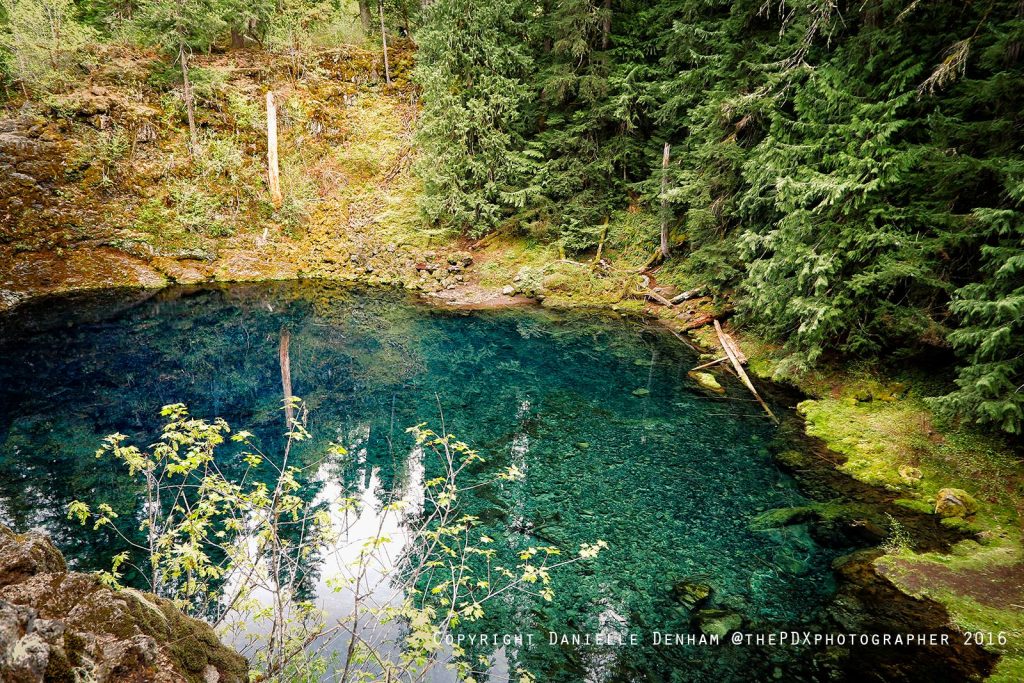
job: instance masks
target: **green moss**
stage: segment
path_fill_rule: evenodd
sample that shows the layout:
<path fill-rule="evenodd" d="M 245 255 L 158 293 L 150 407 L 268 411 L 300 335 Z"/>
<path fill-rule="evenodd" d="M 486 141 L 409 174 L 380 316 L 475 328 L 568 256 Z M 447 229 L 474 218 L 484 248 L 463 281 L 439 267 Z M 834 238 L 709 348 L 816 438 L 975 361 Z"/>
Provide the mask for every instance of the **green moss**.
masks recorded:
<path fill-rule="evenodd" d="M 1004 655 L 997 663 L 995 668 L 987 680 L 990 683 L 1018 683 L 1024 679 L 1024 655 Z"/>
<path fill-rule="evenodd" d="M 716 393 L 725 393 L 725 390 L 717 380 L 711 373 L 703 372 L 692 372 L 691 375 L 696 382 L 703 388 Z"/>
<path fill-rule="evenodd" d="M 922 514 L 932 514 L 934 506 L 927 501 L 915 498 L 898 498 L 893 501 L 895 505 L 902 507 L 908 510 Z"/>
<path fill-rule="evenodd" d="M 769 510 L 757 516 L 750 526 L 756 530 L 777 528 L 804 522 L 817 516 L 813 506 L 799 506 L 795 507 L 780 508 Z"/>
<path fill-rule="evenodd" d="M 869 506 L 857 503 L 827 502 L 815 502 L 808 505 L 773 509 L 760 514 L 751 525 L 753 529 L 764 529 L 775 528 L 817 520 L 828 522 L 832 522 L 843 519 L 849 519 L 869 517 Z"/>

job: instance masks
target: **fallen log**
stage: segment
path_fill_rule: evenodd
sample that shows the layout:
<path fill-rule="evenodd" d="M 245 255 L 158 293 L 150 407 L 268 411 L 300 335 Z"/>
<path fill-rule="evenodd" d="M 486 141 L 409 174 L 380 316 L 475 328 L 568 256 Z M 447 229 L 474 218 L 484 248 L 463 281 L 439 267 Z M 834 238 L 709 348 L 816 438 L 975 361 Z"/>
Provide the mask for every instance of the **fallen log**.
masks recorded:
<path fill-rule="evenodd" d="M 741 351 L 733 338 L 727 333 L 720 329 L 720 326 L 716 326 L 716 329 L 719 333 L 719 337 L 723 344 L 723 346 L 728 345 L 728 347 L 741 364 L 747 364 L 748 359 Z"/>
<path fill-rule="evenodd" d="M 646 297 L 664 306 L 671 308 L 674 306 L 668 299 L 652 290 L 646 292 Z"/>
<path fill-rule="evenodd" d="M 702 289 L 694 289 L 685 291 L 671 299 L 672 304 L 678 304 L 688 300 L 700 297 L 704 295 Z"/>
<path fill-rule="evenodd" d="M 680 328 L 683 331 L 688 331 L 706 326 L 714 321 L 714 318 L 710 315 L 702 315 L 683 324 Z"/>
<path fill-rule="evenodd" d="M 718 320 L 714 319 L 714 324 L 719 340 L 723 347 L 737 374 L 759 403 L 771 419 L 778 425 L 779 421 L 758 393 L 744 370 L 742 365 L 734 349 L 735 343 L 732 339 L 725 334 Z"/>
<path fill-rule="evenodd" d="M 728 360 L 728 357 L 722 357 L 711 361 L 697 366 L 691 369 L 689 372 L 693 372 L 707 368 L 718 364 Z"/>

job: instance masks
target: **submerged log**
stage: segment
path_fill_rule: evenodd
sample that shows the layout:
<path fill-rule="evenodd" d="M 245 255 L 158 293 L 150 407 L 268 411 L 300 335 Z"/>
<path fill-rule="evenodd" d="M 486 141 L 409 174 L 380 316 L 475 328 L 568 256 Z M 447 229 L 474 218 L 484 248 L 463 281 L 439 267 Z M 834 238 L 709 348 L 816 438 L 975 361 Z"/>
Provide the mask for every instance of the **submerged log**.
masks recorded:
<path fill-rule="evenodd" d="M 287 327 L 282 326 L 280 334 L 280 343 L 279 356 L 281 372 L 284 407 L 288 431 L 292 430 L 294 418 L 294 410 L 290 366 L 290 333 Z"/>
<path fill-rule="evenodd" d="M 714 324 L 719 340 L 723 347 L 737 374 L 771 419 L 778 425 L 779 421 L 758 393 L 743 368 L 738 356 L 734 341 L 724 333 L 718 320 L 716 318 Z"/>

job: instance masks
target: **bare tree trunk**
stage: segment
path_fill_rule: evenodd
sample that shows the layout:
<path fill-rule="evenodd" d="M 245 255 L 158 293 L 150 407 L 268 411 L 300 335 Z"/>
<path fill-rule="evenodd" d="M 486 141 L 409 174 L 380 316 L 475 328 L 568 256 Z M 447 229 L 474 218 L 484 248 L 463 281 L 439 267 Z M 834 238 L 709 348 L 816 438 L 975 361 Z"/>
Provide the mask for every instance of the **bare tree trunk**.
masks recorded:
<path fill-rule="evenodd" d="M 664 146 L 663 156 L 661 186 L 661 220 L 660 249 L 661 257 L 665 258 L 669 256 L 668 234 L 669 212 L 669 204 L 666 195 L 668 188 L 668 169 L 670 161 L 671 146 L 667 141 Z"/>
<path fill-rule="evenodd" d="M 294 409 L 292 403 L 292 395 L 290 364 L 290 333 L 287 327 L 282 327 L 280 334 L 280 351 L 279 353 L 285 412 L 288 430 L 291 431 L 294 417 Z"/>
<path fill-rule="evenodd" d="M 378 0 L 378 5 L 380 21 L 382 43 L 383 47 L 383 54 L 385 74 L 387 84 L 391 83 L 389 66 L 388 51 L 385 26 L 384 15 L 383 0 Z"/>
<path fill-rule="evenodd" d="M 612 5 L 611 0 L 604 0 L 603 8 L 604 14 L 602 25 L 602 36 L 601 45 L 602 49 L 607 50 L 610 46 L 610 37 L 612 21 L 611 6 Z"/>
<path fill-rule="evenodd" d="M 273 98 L 273 93 L 268 91 L 266 95 L 267 123 L 267 137 L 268 183 L 272 202 L 276 209 L 281 206 L 283 199 L 280 184 L 277 137 L 277 125 L 276 108 Z"/>
<path fill-rule="evenodd" d="M 189 137 L 190 141 L 189 150 L 190 154 L 194 155 L 197 145 L 197 134 L 195 118 L 193 95 L 189 77 L 189 70 L 187 60 L 187 52 L 183 41 L 179 41 L 179 58 L 183 80 L 184 96 L 186 106 L 189 129 Z"/>
<path fill-rule="evenodd" d="M 371 12 L 369 2 L 369 0 L 358 0 L 359 12 L 361 24 L 364 32 L 369 33 L 371 26 Z"/>

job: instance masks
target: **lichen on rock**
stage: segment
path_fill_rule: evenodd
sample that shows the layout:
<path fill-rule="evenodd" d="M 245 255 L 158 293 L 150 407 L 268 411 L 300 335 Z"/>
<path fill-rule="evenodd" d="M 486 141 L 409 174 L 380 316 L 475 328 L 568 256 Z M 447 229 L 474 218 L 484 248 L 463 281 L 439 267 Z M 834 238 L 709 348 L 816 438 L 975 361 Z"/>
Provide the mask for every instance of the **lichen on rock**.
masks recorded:
<path fill-rule="evenodd" d="M 160 683 L 240 683 L 248 679 L 248 662 L 240 655 L 220 642 L 209 625 L 184 615 L 167 600 L 132 590 L 113 591 L 92 575 L 68 571 L 64 558 L 45 535 L 33 533 L 19 535 L 0 525 L 0 680 L 30 683 L 87 680 L 97 683 L 126 683 L 148 681 Z"/>

